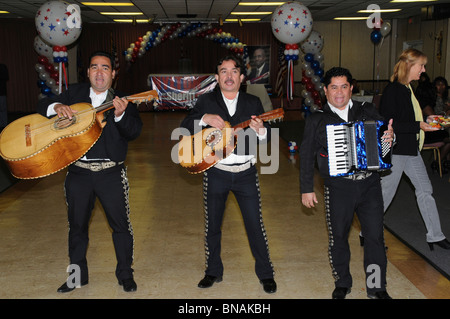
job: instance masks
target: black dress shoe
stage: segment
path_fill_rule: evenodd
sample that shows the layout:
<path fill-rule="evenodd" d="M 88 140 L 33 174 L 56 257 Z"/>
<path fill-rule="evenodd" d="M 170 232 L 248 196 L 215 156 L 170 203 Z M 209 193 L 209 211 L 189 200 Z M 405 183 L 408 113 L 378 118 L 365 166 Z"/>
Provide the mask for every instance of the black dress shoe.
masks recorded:
<path fill-rule="evenodd" d="M 387 292 L 388 291 L 378 291 L 370 293 L 367 294 L 368 298 L 373 299 L 392 299 Z"/>
<path fill-rule="evenodd" d="M 277 289 L 277 287 L 276 283 L 273 278 L 268 278 L 270 279 L 264 279 L 260 280 L 260 282 L 263 286 L 264 291 L 267 293 L 275 293 Z"/>
<path fill-rule="evenodd" d="M 66 293 L 71 291 L 75 289 L 76 287 L 74 286 L 70 288 L 68 287 L 67 282 L 64 282 L 57 290 L 58 293 Z M 84 286 L 88 284 L 88 281 L 86 281 L 82 283 L 79 285 Z"/>
<path fill-rule="evenodd" d="M 205 275 L 205 277 L 198 283 L 198 287 L 201 288 L 208 288 L 212 286 L 215 282 L 220 282 L 222 281 L 222 277 L 220 276 L 216 277 L 216 276 Z"/>
<path fill-rule="evenodd" d="M 351 292 L 351 288 L 343 287 L 336 287 L 333 292 L 332 295 L 332 299 L 345 299 L 347 294 L 348 294 Z"/>
<path fill-rule="evenodd" d="M 128 278 L 130 279 L 126 279 L 119 281 L 119 285 L 122 285 L 125 292 L 133 292 L 137 290 L 137 285 L 133 278 Z"/>
<path fill-rule="evenodd" d="M 447 239 L 443 239 L 443 240 L 436 242 L 429 242 L 428 244 L 431 251 L 435 250 L 434 249 L 434 245 L 436 245 L 444 249 L 449 250 L 450 248 L 450 243 Z"/>

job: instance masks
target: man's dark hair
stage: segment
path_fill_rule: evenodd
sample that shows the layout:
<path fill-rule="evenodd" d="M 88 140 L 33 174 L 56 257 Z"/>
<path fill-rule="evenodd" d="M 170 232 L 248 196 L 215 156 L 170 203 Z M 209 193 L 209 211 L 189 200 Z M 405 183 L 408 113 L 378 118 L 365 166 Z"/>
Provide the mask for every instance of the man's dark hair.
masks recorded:
<path fill-rule="evenodd" d="M 323 83 L 326 88 L 331 83 L 331 79 L 334 77 L 339 77 L 344 76 L 346 77 L 348 82 L 351 84 L 353 79 L 351 74 L 349 70 L 345 68 L 339 67 L 334 67 L 330 69 L 325 73 Z"/>
<path fill-rule="evenodd" d="M 242 60 L 241 60 L 235 56 L 231 55 L 229 55 L 220 59 L 216 66 L 215 71 L 216 74 L 218 74 L 218 69 L 221 64 L 225 61 L 234 61 L 235 65 L 235 67 L 239 69 L 240 73 L 240 74 L 244 74 L 244 66 Z"/>
<path fill-rule="evenodd" d="M 97 51 L 93 53 L 92 53 L 89 59 L 89 67 L 90 67 L 92 59 L 97 56 L 101 56 L 106 57 L 110 60 L 111 64 L 111 67 L 113 71 L 115 67 L 114 59 L 111 54 L 105 51 Z"/>

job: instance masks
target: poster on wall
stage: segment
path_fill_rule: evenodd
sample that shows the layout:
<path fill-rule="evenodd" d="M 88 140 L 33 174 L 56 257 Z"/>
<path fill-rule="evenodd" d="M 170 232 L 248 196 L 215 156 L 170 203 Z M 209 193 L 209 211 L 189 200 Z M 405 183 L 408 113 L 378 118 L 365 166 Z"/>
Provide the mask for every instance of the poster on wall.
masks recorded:
<path fill-rule="evenodd" d="M 154 110 L 188 110 L 193 108 L 199 96 L 205 93 L 212 91 L 215 87 L 217 83 L 213 74 L 188 75 L 170 75 L 152 74 L 148 76 L 148 84 L 153 90 L 157 91 L 158 96 Z"/>
<path fill-rule="evenodd" d="M 270 45 L 263 45 L 261 46 L 248 46 L 248 51 L 250 62 L 247 66 L 247 71 L 246 84 L 269 84 L 270 74 Z"/>

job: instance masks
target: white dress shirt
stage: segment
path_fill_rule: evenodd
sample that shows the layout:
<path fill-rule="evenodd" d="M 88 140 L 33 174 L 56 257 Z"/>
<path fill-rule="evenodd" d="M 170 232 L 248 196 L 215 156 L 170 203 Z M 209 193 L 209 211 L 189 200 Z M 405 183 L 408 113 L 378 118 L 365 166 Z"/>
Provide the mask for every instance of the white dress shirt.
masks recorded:
<path fill-rule="evenodd" d="M 251 160 L 253 164 L 257 161 L 254 155 L 239 155 L 232 153 L 229 156 L 219 161 L 218 163 L 227 165 L 242 164 Z M 235 114 L 239 95 L 239 91 L 235 98 L 231 100 L 227 98 L 222 94 L 223 99 L 227 107 L 229 113 L 232 117 Z M 267 136 L 267 128 L 262 136 L 257 133 L 256 134 L 259 140 L 264 140 Z M 198 125 L 204 126 L 208 125 L 203 121 L 203 116 Z"/>

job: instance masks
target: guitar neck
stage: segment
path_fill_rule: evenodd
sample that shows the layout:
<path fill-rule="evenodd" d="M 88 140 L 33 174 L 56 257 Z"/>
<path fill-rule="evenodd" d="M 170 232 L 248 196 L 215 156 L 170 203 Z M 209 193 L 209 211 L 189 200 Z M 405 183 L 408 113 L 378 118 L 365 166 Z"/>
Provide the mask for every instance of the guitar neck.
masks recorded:
<path fill-rule="evenodd" d="M 236 129 L 243 129 L 247 127 L 247 125 L 248 127 L 251 121 L 251 119 L 246 121 L 245 121 L 234 126 L 233 128 Z"/>
<path fill-rule="evenodd" d="M 152 91 L 148 91 L 137 94 L 136 94 L 129 96 L 121 97 L 126 99 L 127 101 L 139 104 L 139 103 L 144 102 L 148 102 L 153 100 L 158 97 L 157 91 L 153 90 Z M 101 105 L 95 108 L 97 113 L 100 112 L 106 111 L 114 107 L 113 105 L 113 101 L 111 99 L 111 101 L 104 103 Z"/>
<path fill-rule="evenodd" d="M 114 107 L 113 105 L 113 101 L 111 99 L 111 101 L 104 103 L 101 105 L 95 108 L 96 112 L 98 113 L 106 111 Z M 133 100 L 128 96 L 124 97 L 122 97 L 129 101 Z"/>
<path fill-rule="evenodd" d="M 246 121 L 245 121 L 234 126 L 232 127 L 235 129 L 243 129 L 250 125 L 251 119 L 250 119 Z M 267 112 L 269 113 L 265 113 L 255 117 L 258 118 L 264 121 L 266 121 L 274 118 L 273 117 L 273 116 L 268 115 L 268 114 L 273 112 Z"/>

